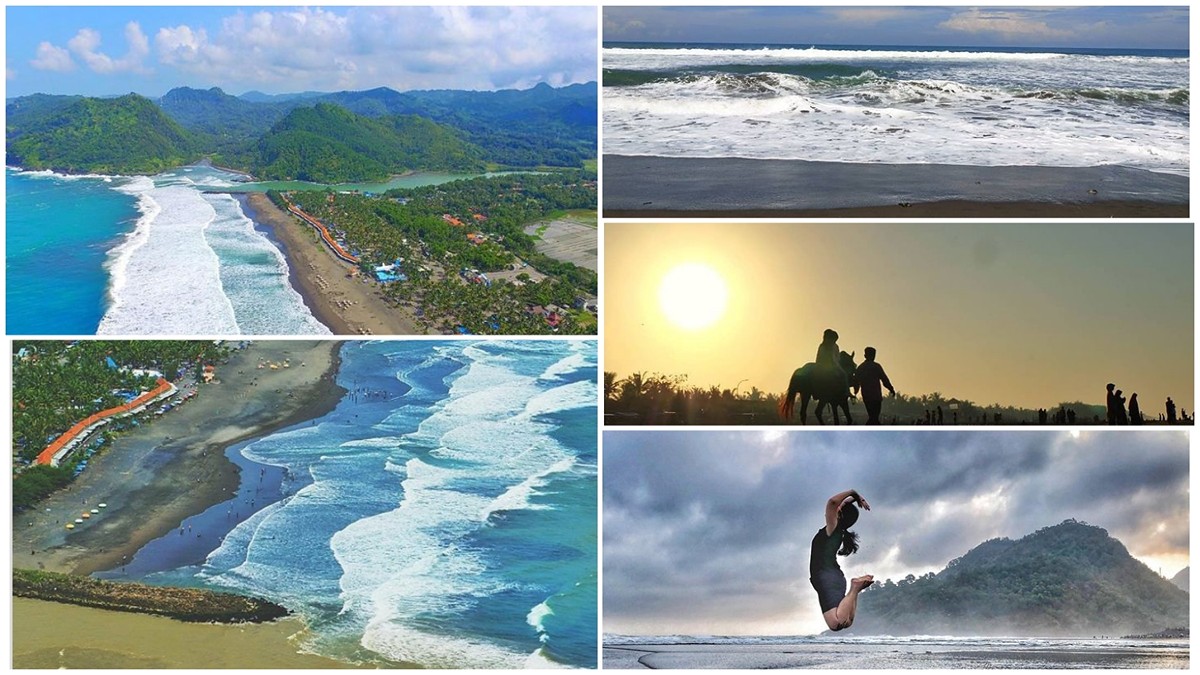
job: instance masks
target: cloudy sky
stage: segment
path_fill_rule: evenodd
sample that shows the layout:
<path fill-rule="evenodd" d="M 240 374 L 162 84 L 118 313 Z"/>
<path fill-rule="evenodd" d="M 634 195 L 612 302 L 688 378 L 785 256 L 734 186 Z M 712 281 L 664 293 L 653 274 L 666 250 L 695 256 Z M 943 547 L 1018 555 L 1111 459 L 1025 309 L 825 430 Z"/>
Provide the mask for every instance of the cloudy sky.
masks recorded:
<path fill-rule="evenodd" d="M 604 12 L 604 41 L 722 42 L 726 43 L 930 46 L 1014 46 L 1188 49 L 1188 7 L 771 7 L 605 7 Z"/>
<path fill-rule="evenodd" d="M 873 507 L 858 520 L 861 550 L 841 563 L 848 577 L 873 573 L 879 581 L 939 571 L 949 562 L 985 540 L 997 537 L 1017 538 L 1071 518 L 1104 528 L 1153 570 L 1170 577 L 1189 564 L 1189 505 L 1188 438 L 1186 432 L 840 432 L 606 432 L 604 436 L 603 507 L 604 628 L 607 633 L 658 635 L 663 634 L 813 634 L 825 629 L 808 575 L 809 546 L 814 533 L 823 526 L 823 504 L 833 493 L 857 488 Z"/>
<path fill-rule="evenodd" d="M 219 87 L 237 95 L 254 89 L 268 93 L 356 90 L 385 86 L 400 90 L 441 88 L 483 90 L 530 87 L 543 82 L 556 86 L 596 80 L 597 14 L 595 7 L 308 7 L 304 8 L 166 7 L 8 7 L 6 11 L 7 97 L 39 92 L 100 95 L 136 92 L 155 97 L 176 86 Z"/>

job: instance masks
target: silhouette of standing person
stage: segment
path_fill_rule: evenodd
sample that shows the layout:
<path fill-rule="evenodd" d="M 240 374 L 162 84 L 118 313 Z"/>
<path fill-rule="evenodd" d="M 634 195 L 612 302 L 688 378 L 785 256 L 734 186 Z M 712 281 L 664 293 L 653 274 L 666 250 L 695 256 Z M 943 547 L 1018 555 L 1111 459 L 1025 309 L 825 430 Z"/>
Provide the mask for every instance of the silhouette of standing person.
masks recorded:
<path fill-rule="evenodd" d="M 847 530 L 857 522 L 859 514 L 858 506 L 869 511 L 871 506 L 854 490 L 847 490 L 832 496 L 825 504 L 825 527 L 819 530 L 812 540 L 810 556 L 810 582 L 818 594 L 819 606 L 830 631 L 839 631 L 852 625 L 855 618 L 858 594 L 873 583 L 873 575 L 865 575 L 851 580 L 848 595 L 846 587 L 846 578 L 837 561 L 837 555 L 848 556 L 858 551 L 858 535 Z"/>
<path fill-rule="evenodd" d="M 1176 411 L 1176 405 L 1169 396 L 1165 404 L 1168 424 L 1174 424 L 1177 422 Z"/>
<path fill-rule="evenodd" d="M 1115 383 L 1109 383 L 1106 385 L 1107 395 L 1106 401 L 1107 417 L 1107 425 L 1115 425 L 1117 421 L 1115 396 L 1114 391 L 1115 387 Z"/>
<path fill-rule="evenodd" d="M 895 390 L 888 378 L 881 364 L 875 361 L 876 349 L 869 346 L 864 349 L 864 361 L 856 370 L 855 394 L 860 388 L 863 402 L 868 415 L 867 425 L 880 425 L 880 415 L 883 396 L 881 385 L 889 390 L 891 395 L 895 396 Z"/>
<path fill-rule="evenodd" d="M 1130 423 L 1132 425 L 1142 425 L 1142 419 L 1139 404 L 1137 400 L 1137 393 L 1133 393 L 1129 400 L 1129 411 L 1128 411 Z"/>
<path fill-rule="evenodd" d="M 1123 394 L 1123 390 L 1118 389 L 1115 393 L 1114 398 L 1115 406 L 1116 424 L 1121 425 L 1127 425 L 1129 422 L 1125 406 L 1126 400 Z"/>

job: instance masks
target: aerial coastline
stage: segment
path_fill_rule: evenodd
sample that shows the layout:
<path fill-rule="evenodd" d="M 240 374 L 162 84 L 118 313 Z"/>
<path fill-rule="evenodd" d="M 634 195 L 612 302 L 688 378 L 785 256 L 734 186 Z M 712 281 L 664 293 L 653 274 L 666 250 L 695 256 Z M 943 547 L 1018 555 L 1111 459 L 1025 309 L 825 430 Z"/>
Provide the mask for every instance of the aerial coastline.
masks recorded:
<path fill-rule="evenodd" d="M 14 567 L 85 575 L 117 567 L 145 544 L 171 531 L 185 518 L 223 501 L 237 488 L 240 471 L 222 453 L 229 445 L 319 416 L 332 409 L 344 392 L 334 381 L 338 365 L 338 342 L 284 342 L 255 343 L 240 351 L 219 368 L 216 382 L 204 386 L 195 401 L 117 440 L 115 447 L 96 457 L 88 471 L 68 487 L 50 496 L 36 509 L 14 516 Z M 63 529 L 79 509 L 101 503 L 108 504 L 102 519 L 70 533 Z M 289 360 L 289 368 L 257 369 L 260 362 L 278 363 Z"/>
<path fill-rule="evenodd" d="M 316 318 L 338 335 L 394 334 L 401 335 L 420 334 L 415 322 L 400 309 L 385 302 L 370 282 L 348 277 L 350 266 L 335 257 L 321 242 L 315 231 L 299 222 L 297 218 L 281 210 L 262 192 L 235 195 L 245 214 L 259 225 L 268 228 L 288 262 L 290 280 Z"/>

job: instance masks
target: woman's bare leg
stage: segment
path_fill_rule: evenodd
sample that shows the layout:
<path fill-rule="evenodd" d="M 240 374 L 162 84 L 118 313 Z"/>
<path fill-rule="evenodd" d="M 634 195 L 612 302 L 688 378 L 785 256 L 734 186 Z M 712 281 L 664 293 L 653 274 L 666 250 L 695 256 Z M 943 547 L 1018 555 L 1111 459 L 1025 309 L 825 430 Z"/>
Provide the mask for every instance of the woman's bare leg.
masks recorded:
<path fill-rule="evenodd" d="M 837 631 L 850 627 L 853 623 L 857 607 L 858 594 L 873 583 L 873 575 L 865 575 L 851 580 L 849 593 L 843 599 L 838 606 L 825 612 L 823 615 L 830 630 Z"/>

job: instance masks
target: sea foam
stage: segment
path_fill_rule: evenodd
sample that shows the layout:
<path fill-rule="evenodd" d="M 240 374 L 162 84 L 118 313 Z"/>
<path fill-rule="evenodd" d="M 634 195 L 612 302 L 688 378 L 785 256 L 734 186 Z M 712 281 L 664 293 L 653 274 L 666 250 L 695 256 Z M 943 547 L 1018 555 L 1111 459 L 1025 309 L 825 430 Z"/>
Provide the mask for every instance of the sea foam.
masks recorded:
<path fill-rule="evenodd" d="M 112 251 L 110 296 L 111 303 L 98 328 L 98 334 L 158 334 L 175 335 L 198 334 L 227 335 L 239 333 L 232 305 L 222 289 L 218 257 L 205 240 L 204 231 L 215 219 L 216 213 L 197 191 L 183 186 L 156 187 L 147 179 L 142 178 L 118 189 L 137 195 L 143 215 L 130 235 Z"/>

